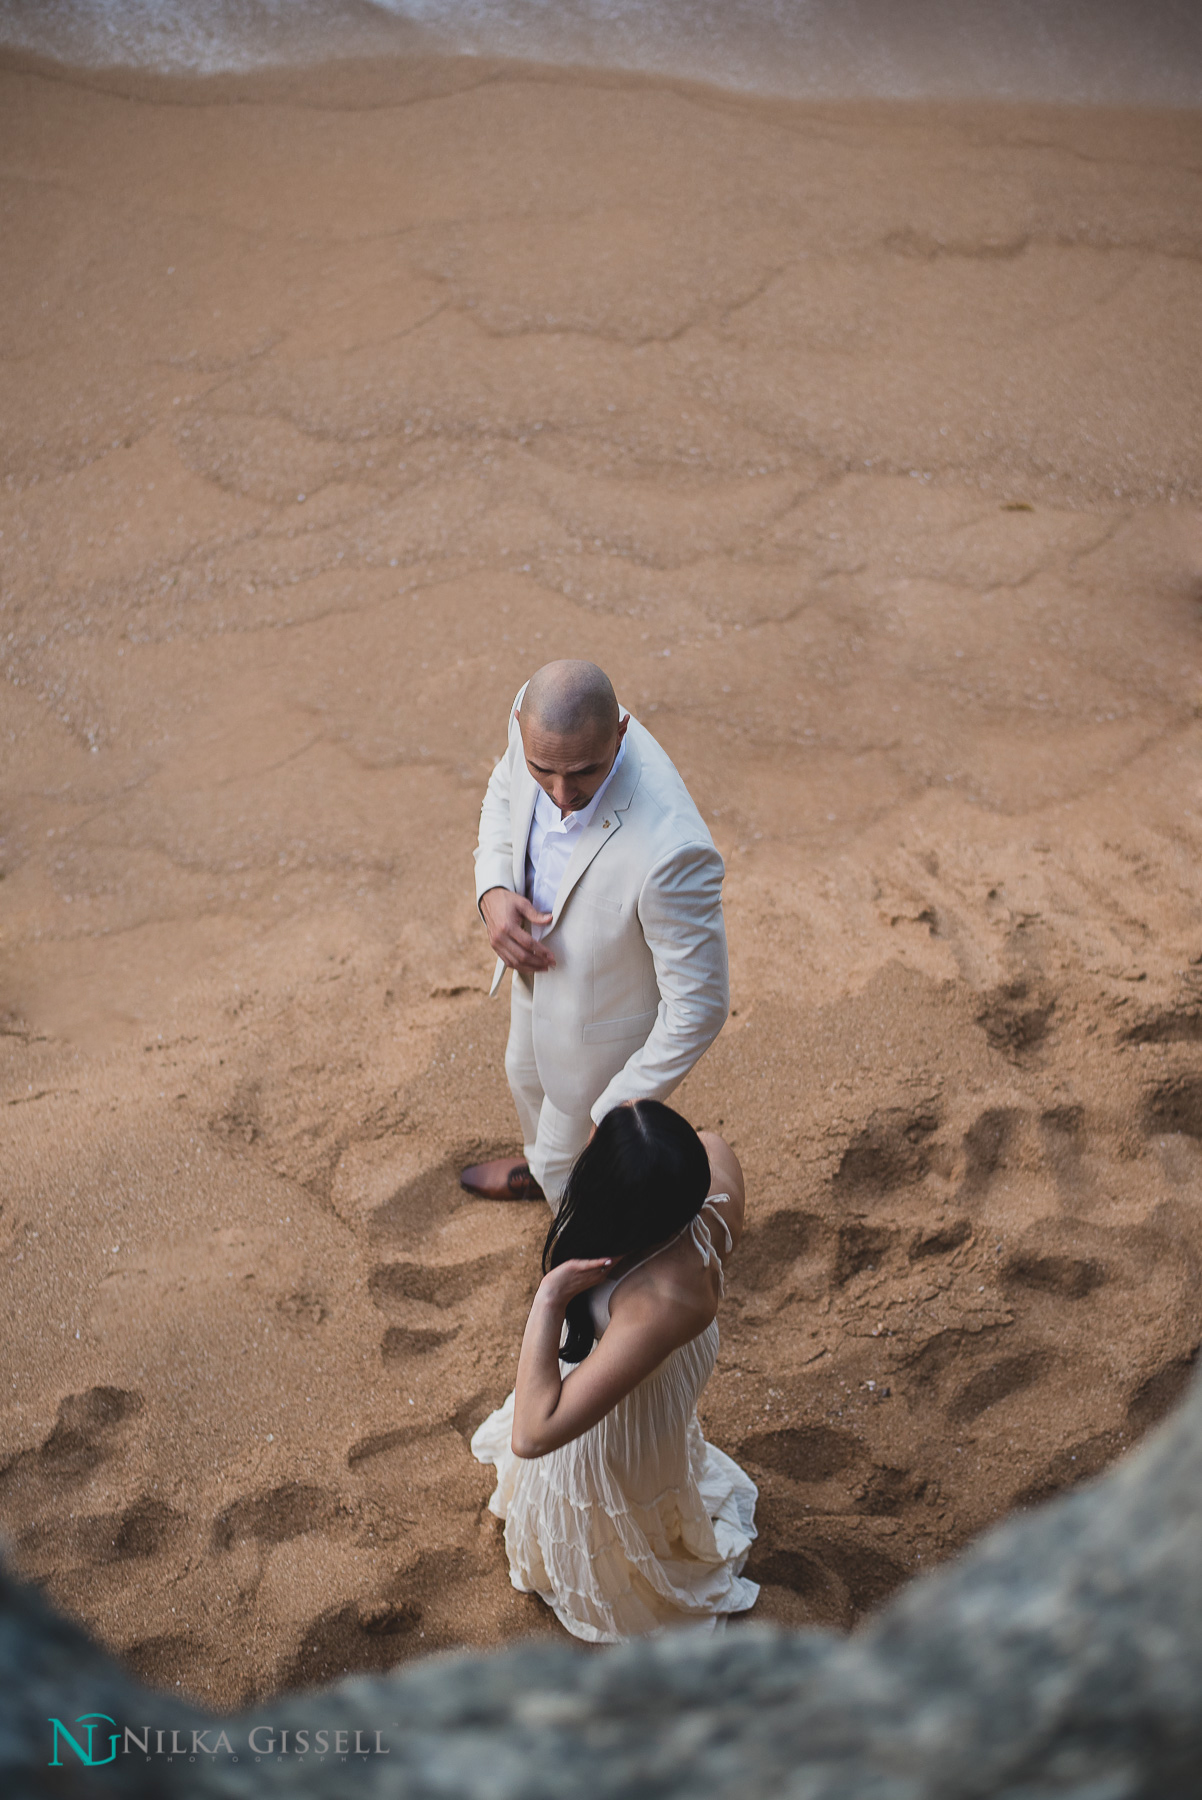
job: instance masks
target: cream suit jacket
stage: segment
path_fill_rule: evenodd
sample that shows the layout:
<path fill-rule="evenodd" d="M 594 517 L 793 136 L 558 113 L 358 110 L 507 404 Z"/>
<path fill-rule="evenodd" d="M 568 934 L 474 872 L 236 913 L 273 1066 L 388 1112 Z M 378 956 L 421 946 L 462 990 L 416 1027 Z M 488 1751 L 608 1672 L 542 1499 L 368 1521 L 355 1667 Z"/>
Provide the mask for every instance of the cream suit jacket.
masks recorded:
<path fill-rule="evenodd" d="M 727 947 L 721 904 L 723 861 L 675 766 L 651 734 L 631 716 L 623 760 L 593 817 L 572 852 L 543 941 L 554 952 L 556 967 L 533 976 L 534 1052 L 543 1092 L 560 1111 L 597 1120 L 625 1099 L 668 1097 L 718 1034 L 729 1008 Z M 511 708 L 508 749 L 493 771 L 483 803 L 476 866 L 477 899 L 497 885 L 524 894 L 526 849 L 536 794 Z M 498 958 L 491 992 L 496 993 L 505 966 Z"/>

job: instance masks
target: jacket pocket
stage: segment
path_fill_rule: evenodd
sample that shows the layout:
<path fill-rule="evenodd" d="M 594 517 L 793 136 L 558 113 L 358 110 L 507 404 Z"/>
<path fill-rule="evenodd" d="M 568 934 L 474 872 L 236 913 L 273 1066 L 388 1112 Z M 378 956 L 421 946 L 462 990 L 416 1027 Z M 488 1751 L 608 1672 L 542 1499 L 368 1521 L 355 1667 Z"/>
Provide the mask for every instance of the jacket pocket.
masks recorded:
<path fill-rule="evenodd" d="M 658 1016 L 658 1009 L 627 1017 L 598 1021 L 583 1026 L 582 1035 L 584 1043 L 599 1043 L 629 1039 L 646 1039 Z"/>
<path fill-rule="evenodd" d="M 579 897 L 586 906 L 611 914 L 620 915 L 623 910 L 622 902 L 608 899 L 598 894 L 593 894 L 583 890 L 578 890 Z"/>

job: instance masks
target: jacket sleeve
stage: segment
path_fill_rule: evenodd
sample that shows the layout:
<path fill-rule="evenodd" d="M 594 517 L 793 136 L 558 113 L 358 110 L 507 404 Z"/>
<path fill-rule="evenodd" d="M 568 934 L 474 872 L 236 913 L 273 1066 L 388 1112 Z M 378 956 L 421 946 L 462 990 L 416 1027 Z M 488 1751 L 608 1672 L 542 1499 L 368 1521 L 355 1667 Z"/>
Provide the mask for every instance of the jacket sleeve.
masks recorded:
<path fill-rule="evenodd" d="M 646 1041 L 618 1071 L 591 1110 L 594 1123 L 623 1101 L 638 1098 L 666 1099 L 717 1036 L 729 1012 L 728 955 L 720 895 L 725 866 L 713 844 L 689 844 L 673 852 L 650 870 L 639 897 L 638 914 L 645 940 L 652 953 L 660 999 L 657 1019 Z"/>
<path fill-rule="evenodd" d="M 498 886 L 513 890 L 513 853 L 509 798 L 512 752 L 510 748 L 495 765 L 482 804 L 478 843 L 474 852 L 477 905 L 488 890 Z"/>
<path fill-rule="evenodd" d="M 514 718 L 514 712 L 525 692 L 524 685 L 510 710 L 509 741 L 505 752 L 493 769 L 482 804 L 478 842 L 474 854 L 477 905 L 488 890 L 498 886 L 513 890 L 513 853 L 510 799 L 514 757 L 520 744 L 520 734 Z"/>

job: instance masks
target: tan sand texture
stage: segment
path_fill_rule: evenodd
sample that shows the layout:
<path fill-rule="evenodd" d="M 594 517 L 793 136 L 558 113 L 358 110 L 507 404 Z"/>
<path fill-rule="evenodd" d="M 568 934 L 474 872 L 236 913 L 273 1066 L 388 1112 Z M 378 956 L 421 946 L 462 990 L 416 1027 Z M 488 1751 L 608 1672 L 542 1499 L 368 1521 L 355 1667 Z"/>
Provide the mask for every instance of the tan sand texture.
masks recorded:
<path fill-rule="evenodd" d="M 19 1564 L 152 1680 L 215 1703 L 553 1626 L 538 1600 L 513 1593 L 468 1435 L 508 1388 L 546 1220 L 540 1209 L 472 1203 L 455 1183 L 460 1163 L 516 1147 L 488 949 L 473 906 L 469 864 L 481 792 L 520 680 L 552 655 L 595 657 L 680 765 L 726 856 L 734 1015 L 678 1103 L 732 1138 L 747 1168 L 752 1226 L 732 1275 L 704 1428 L 761 1482 L 761 1617 L 843 1624 L 996 1517 L 1098 1470 L 1172 1404 L 1202 1337 L 1202 645 L 1202 143 L 1196 114 L 752 102 L 664 82 L 420 59 L 188 85 L 9 62 L 0 72 L 2 201 L 3 1161 L 4 1397 L 0 1515 Z"/>

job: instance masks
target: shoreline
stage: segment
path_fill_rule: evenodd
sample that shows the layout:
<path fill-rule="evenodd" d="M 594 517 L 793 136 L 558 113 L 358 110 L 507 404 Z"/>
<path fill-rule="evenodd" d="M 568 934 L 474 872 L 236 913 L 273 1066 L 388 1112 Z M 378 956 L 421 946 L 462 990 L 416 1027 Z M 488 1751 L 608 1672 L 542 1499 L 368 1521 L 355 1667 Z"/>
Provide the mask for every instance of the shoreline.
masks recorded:
<path fill-rule="evenodd" d="M 1111 122 L 1145 118 L 1188 123 L 1202 120 L 1202 107 L 1155 103 L 984 97 L 839 95 L 794 98 L 682 75 L 584 63 L 558 64 L 509 56 L 457 53 L 430 46 L 371 55 L 317 57 L 311 61 L 283 62 L 240 71 L 194 72 L 160 71 L 134 65 L 72 62 L 0 45 L 0 74 L 63 81 L 102 93 L 154 105 L 197 97 L 192 104 L 297 104 L 296 87 L 321 95 L 324 104 L 337 105 L 339 93 L 356 87 L 356 108 L 401 105 L 394 88 L 380 84 L 410 74 L 416 84 L 442 71 L 474 72 L 480 79 L 463 85 L 472 87 L 508 77 L 556 87 L 565 83 L 604 89 L 618 87 L 671 92 L 759 112 L 874 116 L 911 115 L 971 125 L 1002 122 L 1017 115 Z M 438 98 L 462 88 L 436 88 L 417 97 Z"/>

